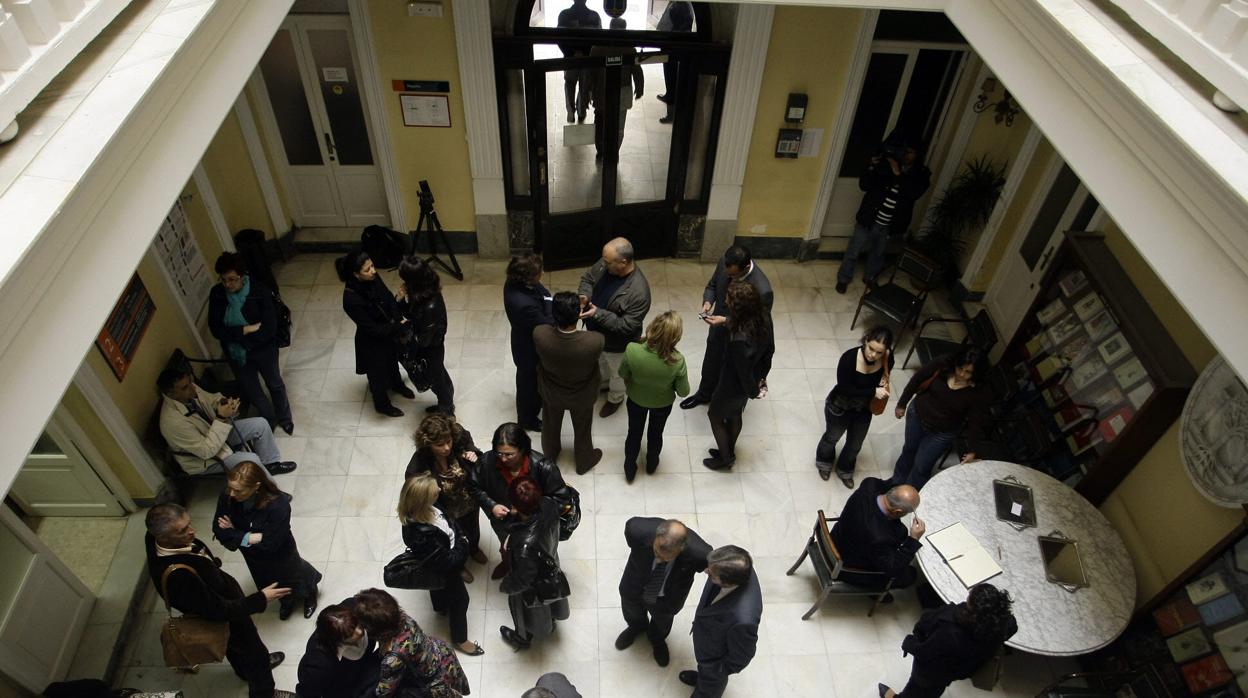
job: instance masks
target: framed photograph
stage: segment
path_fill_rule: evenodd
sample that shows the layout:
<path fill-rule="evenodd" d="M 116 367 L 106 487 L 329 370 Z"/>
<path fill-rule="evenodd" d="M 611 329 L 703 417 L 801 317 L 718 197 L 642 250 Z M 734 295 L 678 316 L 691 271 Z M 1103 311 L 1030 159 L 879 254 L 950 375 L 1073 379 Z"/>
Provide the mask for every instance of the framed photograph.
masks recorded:
<path fill-rule="evenodd" d="M 1092 341 L 1099 340 L 1107 336 L 1117 330 L 1116 324 L 1107 311 L 1103 311 L 1084 322 L 1084 327 Z"/>
<path fill-rule="evenodd" d="M 1077 390 L 1081 390 L 1106 374 L 1108 369 L 1106 365 L 1098 358 L 1092 357 L 1077 366 L 1073 367 L 1070 380 L 1073 385 Z"/>
<path fill-rule="evenodd" d="M 1075 312 L 1082 321 L 1086 321 L 1093 316 L 1105 308 L 1098 294 L 1094 293 L 1090 293 L 1075 303 L 1073 307 Z"/>
<path fill-rule="evenodd" d="M 1087 400 L 1089 404 L 1097 408 L 1099 412 L 1105 412 L 1127 399 L 1121 389 L 1116 386 L 1114 382 L 1108 380 L 1093 387 Z"/>
<path fill-rule="evenodd" d="M 1066 310 L 1066 306 L 1061 298 L 1057 298 L 1038 312 L 1036 317 L 1045 325 L 1049 325 L 1060 316 L 1064 314 Z"/>
<path fill-rule="evenodd" d="M 1154 388 L 1151 382 L 1145 381 L 1128 393 L 1128 398 L 1137 410 L 1141 408 L 1154 391 Z"/>
<path fill-rule="evenodd" d="M 1093 353 L 1095 345 L 1086 334 L 1080 333 L 1059 350 L 1059 355 L 1070 365 L 1081 363 Z"/>
<path fill-rule="evenodd" d="M 1123 358 L 1132 354 L 1131 348 L 1126 341 L 1122 333 L 1118 332 L 1103 342 L 1098 346 L 1098 350 L 1102 358 L 1106 363 L 1111 365 Z"/>
<path fill-rule="evenodd" d="M 449 100 L 448 95 L 414 94 L 399 94 L 404 125 L 408 127 L 451 127 Z"/>
<path fill-rule="evenodd" d="M 1082 326 L 1076 317 L 1072 314 L 1068 314 L 1055 322 L 1048 331 L 1048 335 L 1054 346 L 1060 346 L 1081 330 Z"/>
<path fill-rule="evenodd" d="M 1059 286 L 1064 296 L 1069 298 L 1084 288 L 1087 284 L 1087 279 L 1083 272 L 1079 270 L 1074 270 L 1064 276 L 1059 282 Z"/>
<path fill-rule="evenodd" d="M 1114 377 L 1122 388 L 1129 388 L 1148 375 L 1138 358 L 1133 358 L 1114 369 Z"/>

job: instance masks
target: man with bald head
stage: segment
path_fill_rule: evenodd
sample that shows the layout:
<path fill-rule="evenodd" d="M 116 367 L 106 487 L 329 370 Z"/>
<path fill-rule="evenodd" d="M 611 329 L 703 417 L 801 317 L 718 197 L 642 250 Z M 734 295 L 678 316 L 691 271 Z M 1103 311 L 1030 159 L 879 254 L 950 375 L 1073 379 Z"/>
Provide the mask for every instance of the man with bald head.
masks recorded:
<path fill-rule="evenodd" d="M 893 588 L 905 588 L 915 583 L 918 573 L 911 563 L 921 544 L 919 540 L 925 532 L 925 523 L 916 514 L 908 527 L 899 519 L 916 511 L 920 502 L 919 491 L 908 485 L 893 485 L 892 481 L 866 477 L 850 497 L 831 531 L 831 536 L 841 555 L 845 566 L 884 573 L 882 577 L 843 572 L 840 580 L 860 586 L 882 588 L 889 577 L 893 578 Z M 891 596 L 884 599 L 891 602 Z"/>
<path fill-rule="evenodd" d="M 605 418 L 617 411 L 626 397 L 625 382 L 618 374 L 627 344 L 640 340 L 645 317 L 651 305 L 651 294 L 647 279 L 634 262 L 634 247 L 626 238 L 618 237 L 604 244 L 601 259 L 582 275 L 578 291 L 583 309 L 581 316 L 589 330 L 604 334 L 605 342 L 600 361 L 601 380 L 609 395 L 598 416 Z"/>
<path fill-rule="evenodd" d="M 623 650 L 630 646 L 638 635 L 645 633 L 650 641 L 655 659 L 659 666 L 668 666 L 670 655 L 665 640 L 670 631 L 674 617 L 682 608 L 691 588 L 694 576 L 707 568 L 707 555 L 712 549 L 705 541 L 679 521 L 635 516 L 626 522 L 625 537 L 631 551 L 619 586 L 622 612 L 627 625 L 615 642 L 616 649 Z"/>

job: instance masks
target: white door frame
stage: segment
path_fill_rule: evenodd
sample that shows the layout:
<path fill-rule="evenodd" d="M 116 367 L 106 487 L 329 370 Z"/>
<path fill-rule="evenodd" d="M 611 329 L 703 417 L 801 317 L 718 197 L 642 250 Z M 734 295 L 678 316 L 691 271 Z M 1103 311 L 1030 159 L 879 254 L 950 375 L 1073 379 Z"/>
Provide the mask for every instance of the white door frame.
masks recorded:
<path fill-rule="evenodd" d="M 961 115 L 951 134 L 941 132 L 936 139 L 949 145 L 942 155 L 942 164 L 939 172 L 932 183 L 928 206 L 921 216 L 915 216 L 916 220 L 927 222 L 931 216 L 932 204 L 937 194 L 944 191 L 963 163 L 966 155 L 966 149 L 979 115 L 973 110 L 973 105 L 977 98 L 973 87 L 982 84 L 984 78 L 991 74 L 989 69 L 972 50 L 962 63 L 954 92 L 950 98 L 950 103 L 959 103 L 963 105 Z M 933 148 L 928 148 L 929 163 L 936 155 Z M 975 79 L 969 82 L 963 79 L 966 75 L 975 74 Z M 947 122 L 940 127 L 939 132 L 951 127 Z"/>
<path fill-rule="evenodd" d="M 209 177 L 201 162 L 195 168 L 192 174 L 192 178 L 201 197 L 202 203 L 207 213 L 214 231 L 224 252 L 236 252 L 236 247 L 213 187 Z M 272 182 L 266 166 L 265 173 Z M 264 189 L 263 179 L 260 186 Z M 258 179 L 261 173 L 257 172 Z"/>
<path fill-rule="evenodd" d="M 273 175 L 266 158 L 253 113 L 244 88 L 235 100 L 234 109 L 252 166 L 259 185 L 275 238 L 290 230 L 291 220 L 282 206 Z M 291 193 L 290 182 L 286 180 L 287 194 Z M 274 162 L 284 163 L 286 161 L 274 159 Z M 285 158 L 285 152 L 280 152 L 281 157 Z M 232 239 L 230 249 L 234 249 Z M 260 72 L 258 66 L 254 73 Z M 265 105 L 269 106 L 266 98 Z"/>
<path fill-rule="evenodd" d="M 105 459 L 96 446 L 63 404 L 57 406 L 49 422 L 49 426 L 60 430 L 126 511 L 132 513 L 138 510 L 138 506 L 130 496 L 122 482 L 107 464 Z"/>
<path fill-rule="evenodd" d="M 995 239 L 1000 232 L 1002 220 L 1012 204 L 1023 179 L 1032 163 L 1036 149 L 1043 138 L 1040 129 L 1032 122 L 1013 164 L 1010 168 L 1002 192 L 997 201 L 982 232 L 960 280 L 961 285 L 969 290 L 980 272 Z"/>
<path fill-rule="evenodd" d="M 125 457 L 132 465 L 142 481 L 155 493 L 159 492 L 165 481 L 166 477 L 147 451 L 138 435 L 125 419 L 98 377 L 85 360 L 74 375 L 73 383 L 81 392 Z"/>
<path fill-rule="evenodd" d="M 379 92 L 379 70 L 376 60 L 375 44 L 363 0 L 349 0 L 348 24 L 358 80 L 361 86 L 361 104 L 368 127 L 374 162 L 380 173 L 392 227 L 407 231 L 407 221 L 390 132 L 385 117 L 385 107 Z M 265 149 L 273 162 L 288 196 L 294 196 L 295 191 L 280 134 L 263 76 L 257 66 L 247 81 L 252 94 L 250 98 L 265 136 L 263 146 L 258 135 L 247 145 L 263 158 Z M 249 125 L 253 135 L 258 131 L 255 119 L 243 126 L 245 136 Z M 247 103 L 245 90 L 239 102 L 245 107 Z"/>

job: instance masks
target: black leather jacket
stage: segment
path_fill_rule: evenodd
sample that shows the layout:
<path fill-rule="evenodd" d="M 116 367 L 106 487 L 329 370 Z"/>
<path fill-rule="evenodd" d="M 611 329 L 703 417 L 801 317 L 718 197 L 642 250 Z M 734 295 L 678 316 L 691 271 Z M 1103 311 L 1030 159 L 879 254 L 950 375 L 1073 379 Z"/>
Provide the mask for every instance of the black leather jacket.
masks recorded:
<path fill-rule="evenodd" d="M 442 294 L 438 292 L 418 303 L 405 304 L 403 308 L 404 314 L 410 321 L 415 334 L 414 342 L 417 347 L 428 348 L 443 344 L 448 326 L 448 315 Z"/>
<path fill-rule="evenodd" d="M 405 524 L 402 529 L 403 543 L 420 559 L 430 556 L 427 568 L 444 573 L 457 572 L 464 564 L 469 552 L 467 541 L 462 530 L 453 517 L 447 515 L 440 505 L 435 504 L 436 508 L 443 513 L 456 538 L 454 549 L 450 545 L 450 541 L 445 532 L 433 525 L 420 522 Z"/>
<path fill-rule="evenodd" d="M 559 575 L 558 545 L 559 541 L 559 505 L 549 497 L 543 497 L 539 510 L 525 520 L 518 520 L 510 526 L 506 544 L 511 560 L 510 571 L 501 582 L 500 591 L 509 594 L 518 594 L 531 590 L 539 582 Z"/>
<path fill-rule="evenodd" d="M 496 504 L 502 504 L 510 508 L 507 483 L 500 471 L 496 451 L 490 450 L 479 462 L 476 475 L 478 484 L 476 495 L 478 503 L 484 512 L 492 518 L 491 511 Z M 543 494 L 549 496 L 565 488 L 565 483 L 557 466 L 538 451 L 531 450 L 528 457 L 530 461 L 529 475 L 541 489 Z"/>

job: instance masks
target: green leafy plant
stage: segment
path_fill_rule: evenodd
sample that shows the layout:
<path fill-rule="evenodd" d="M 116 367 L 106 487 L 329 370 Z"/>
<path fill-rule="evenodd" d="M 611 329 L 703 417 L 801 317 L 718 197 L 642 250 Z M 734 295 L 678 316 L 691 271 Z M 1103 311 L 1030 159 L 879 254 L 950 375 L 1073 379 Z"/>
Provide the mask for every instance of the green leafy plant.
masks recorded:
<path fill-rule="evenodd" d="M 948 282 L 960 276 L 959 267 L 969 235 L 984 228 L 1001 194 L 1005 181 L 1006 164 L 993 162 L 984 155 L 966 163 L 931 207 L 927 224 L 916 234 L 912 234 L 908 244 L 941 265 L 944 280 Z"/>

